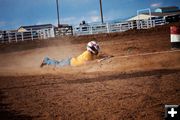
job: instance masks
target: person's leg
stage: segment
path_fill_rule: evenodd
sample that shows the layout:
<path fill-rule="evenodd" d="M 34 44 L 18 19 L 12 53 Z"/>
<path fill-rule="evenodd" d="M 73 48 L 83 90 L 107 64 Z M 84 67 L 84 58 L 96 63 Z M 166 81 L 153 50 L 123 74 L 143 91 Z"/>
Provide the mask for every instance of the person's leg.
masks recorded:
<path fill-rule="evenodd" d="M 41 65 L 39 66 L 42 67 L 45 65 L 55 65 L 55 64 L 54 60 L 51 59 L 47 57 L 46 56 L 43 60 Z"/>
<path fill-rule="evenodd" d="M 63 59 L 59 61 L 54 61 L 56 62 L 56 66 L 59 67 L 70 66 L 70 64 L 71 58 L 65 58 L 67 59 Z"/>
<path fill-rule="evenodd" d="M 57 60 L 51 59 L 47 57 L 46 56 L 43 60 L 43 64 L 42 62 L 41 67 L 45 66 L 43 65 L 51 65 L 57 67 L 69 66 L 70 64 L 70 62 L 71 58 L 64 59 L 59 61 Z"/>

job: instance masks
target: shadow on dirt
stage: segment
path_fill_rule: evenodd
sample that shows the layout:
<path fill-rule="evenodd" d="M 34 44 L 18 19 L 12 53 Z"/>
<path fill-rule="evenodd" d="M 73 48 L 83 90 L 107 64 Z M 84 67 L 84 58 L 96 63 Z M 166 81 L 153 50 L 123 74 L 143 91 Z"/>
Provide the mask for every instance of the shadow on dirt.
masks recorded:
<path fill-rule="evenodd" d="M 4 88 L 0 88 L 2 90 L 16 89 L 27 88 L 39 86 L 45 86 L 49 85 L 51 86 L 61 84 L 82 84 L 98 82 L 111 81 L 121 80 L 133 78 L 146 77 L 150 76 L 154 76 L 160 79 L 163 75 L 176 74 L 179 76 L 180 76 L 180 69 L 157 69 L 159 70 L 142 71 L 127 73 L 115 73 L 107 76 L 105 72 L 102 76 L 102 73 L 94 78 L 89 78 L 73 79 L 69 79 L 67 80 L 61 77 L 62 76 L 54 75 L 46 75 L 42 77 L 43 76 L 32 76 L 14 77 L 0 77 L 0 81 L 6 79 L 7 81 L 7 79 L 11 80 L 16 79 L 31 79 L 31 81 L 34 81 L 47 79 L 51 82 L 43 82 L 36 84 L 31 85 L 15 86 L 8 87 Z M 57 81 L 58 79 L 58 83 Z"/>
<path fill-rule="evenodd" d="M 80 79 L 72 80 L 68 80 L 64 83 L 71 84 L 76 84 L 81 83 L 81 84 L 85 83 L 100 82 L 106 81 L 117 80 L 125 79 L 134 78 L 142 77 L 155 76 L 159 78 L 161 78 L 162 74 L 163 75 L 173 74 L 176 73 L 180 75 L 180 69 L 157 69 L 159 70 L 143 71 L 136 72 L 130 73 L 124 73 L 114 74 L 107 76 L 108 75 L 102 76 L 101 76 L 94 78 Z"/>
<path fill-rule="evenodd" d="M 31 117 L 26 115 L 22 115 L 18 113 L 15 111 L 8 110 L 8 104 L 4 104 L 3 102 L 3 98 L 4 100 L 6 98 L 0 90 L 0 120 L 30 120 L 33 118 Z"/>

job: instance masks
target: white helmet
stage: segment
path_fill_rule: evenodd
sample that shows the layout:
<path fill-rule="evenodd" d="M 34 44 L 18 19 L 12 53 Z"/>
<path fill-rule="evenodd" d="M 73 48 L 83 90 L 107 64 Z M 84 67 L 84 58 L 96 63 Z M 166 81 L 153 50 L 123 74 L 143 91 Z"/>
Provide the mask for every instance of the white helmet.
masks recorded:
<path fill-rule="evenodd" d="M 94 41 L 90 41 L 87 45 L 87 50 L 96 55 L 99 53 L 99 45 Z"/>

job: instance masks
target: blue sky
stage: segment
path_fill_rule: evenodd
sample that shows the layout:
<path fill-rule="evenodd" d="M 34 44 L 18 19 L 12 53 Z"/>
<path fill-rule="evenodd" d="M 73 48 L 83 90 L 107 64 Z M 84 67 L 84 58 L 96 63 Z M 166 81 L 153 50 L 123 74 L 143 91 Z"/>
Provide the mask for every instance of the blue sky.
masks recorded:
<path fill-rule="evenodd" d="M 15 29 L 16 29 L 22 25 L 28 25 L 43 24 L 50 23 L 56 25 L 57 25 L 56 3 L 56 0 L 0 0 L 0 30 Z M 139 9 L 149 8 L 153 9 L 160 6 L 178 6 L 180 9 L 180 0 L 102 0 L 103 5 L 104 19 L 105 21 L 122 18 L 120 19 L 122 19 L 130 17 L 134 15 L 136 15 L 136 11 Z M 73 25 L 79 24 L 82 20 L 84 20 L 88 22 L 96 22 L 100 21 L 99 8 L 99 0 L 59 0 L 60 10 L 60 22 L 63 23 L 67 23 Z"/>

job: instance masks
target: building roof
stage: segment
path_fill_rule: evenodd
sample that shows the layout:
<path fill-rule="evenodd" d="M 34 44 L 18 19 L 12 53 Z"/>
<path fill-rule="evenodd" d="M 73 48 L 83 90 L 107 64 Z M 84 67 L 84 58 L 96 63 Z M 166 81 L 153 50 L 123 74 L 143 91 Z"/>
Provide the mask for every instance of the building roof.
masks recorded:
<path fill-rule="evenodd" d="M 18 29 L 23 28 L 27 30 L 31 29 L 35 30 L 42 29 L 55 27 L 51 24 L 43 24 L 41 25 L 36 25 L 26 26 L 22 26 Z"/>
<path fill-rule="evenodd" d="M 156 9 L 155 8 L 155 12 L 166 13 L 174 12 L 178 12 L 179 10 L 179 8 L 175 6 L 171 6 L 169 7 L 160 7 Z"/>
<path fill-rule="evenodd" d="M 27 32 L 27 30 L 25 28 L 21 27 L 18 29 L 18 32 Z"/>
<path fill-rule="evenodd" d="M 166 10 L 179 9 L 177 6 L 170 6 L 168 7 L 160 7 L 156 9 L 159 9 Z"/>
<path fill-rule="evenodd" d="M 148 14 L 140 14 L 138 15 L 137 15 L 128 19 L 127 21 L 140 20 L 147 20 L 151 17 L 155 17 L 156 16 L 151 16 Z"/>
<path fill-rule="evenodd" d="M 133 17 L 128 19 L 127 21 L 137 20 L 142 19 L 140 20 L 144 19 L 148 19 L 152 17 L 164 17 L 171 16 L 180 15 L 180 11 L 176 12 L 168 13 L 166 13 L 152 12 L 150 17 L 149 13 L 142 13 Z"/>
<path fill-rule="evenodd" d="M 60 24 L 60 27 L 69 27 L 71 25 L 67 24 Z"/>
<path fill-rule="evenodd" d="M 152 12 L 151 15 L 154 16 L 160 17 L 169 16 L 180 15 L 180 11 L 177 12 L 165 13 Z M 143 13 L 141 14 L 149 15 L 149 13 Z"/>
<path fill-rule="evenodd" d="M 16 30 L 7 30 L 6 32 L 10 33 L 14 33 L 18 31 Z"/>

